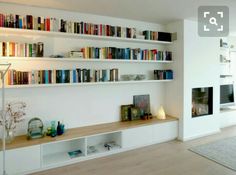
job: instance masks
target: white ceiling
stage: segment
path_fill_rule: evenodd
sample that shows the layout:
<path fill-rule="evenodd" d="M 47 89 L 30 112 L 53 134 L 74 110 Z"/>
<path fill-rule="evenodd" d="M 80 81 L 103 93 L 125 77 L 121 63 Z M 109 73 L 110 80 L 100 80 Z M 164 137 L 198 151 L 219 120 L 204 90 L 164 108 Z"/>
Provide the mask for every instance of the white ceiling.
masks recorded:
<path fill-rule="evenodd" d="M 236 20 L 234 19 L 236 16 L 236 0 L 0 0 L 0 2 L 15 3 L 36 6 L 53 8 L 66 10 L 75 11 L 83 13 L 88 13 L 115 17 L 131 19 L 151 22 L 164 24 L 181 19 L 197 19 L 197 10 L 200 5 L 227 5 L 230 9 L 230 29 L 236 31 Z"/>

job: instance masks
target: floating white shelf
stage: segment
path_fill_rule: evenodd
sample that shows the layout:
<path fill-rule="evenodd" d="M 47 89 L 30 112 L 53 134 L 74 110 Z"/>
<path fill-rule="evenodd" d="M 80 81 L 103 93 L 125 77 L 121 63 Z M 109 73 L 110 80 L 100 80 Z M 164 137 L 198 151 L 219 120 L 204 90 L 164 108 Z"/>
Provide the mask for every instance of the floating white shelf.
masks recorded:
<path fill-rule="evenodd" d="M 125 84 L 131 84 L 148 83 L 153 83 L 170 82 L 174 80 L 142 80 L 138 81 L 138 80 L 136 81 L 126 81 L 108 82 L 94 82 L 76 83 L 66 83 L 48 84 L 36 84 L 18 85 L 10 85 L 6 86 L 7 89 L 22 88 L 33 88 L 50 87 L 56 87 L 73 86 L 78 86 L 101 85 Z"/>
<path fill-rule="evenodd" d="M 4 36 L 14 35 L 27 36 L 40 37 L 38 36 L 55 37 L 66 38 L 81 39 L 100 40 L 116 41 L 121 42 L 132 42 L 137 43 L 156 44 L 171 44 L 172 42 L 159 41 L 149 40 L 138 39 L 130 38 L 113 37 L 105 36 L 92 35 L 82 34 L 67 33 L 59 32 L 46 31 L 30 30 L 25 29 L 7 28 L 1 27 L 0 30 L 0 35 L 6 35 Z"/>
<path fill-rule="evenodd" d="M 84 59 L 86 58 L 59 58 L 41 57 L 0 57 L 0 61 L 53 61 L 70 62 L 103 62 L 120 63 L 171 63 L 174 61 L 158 60 L 135 60 L 117 59 L 104 59 L 90 58 Z"/>

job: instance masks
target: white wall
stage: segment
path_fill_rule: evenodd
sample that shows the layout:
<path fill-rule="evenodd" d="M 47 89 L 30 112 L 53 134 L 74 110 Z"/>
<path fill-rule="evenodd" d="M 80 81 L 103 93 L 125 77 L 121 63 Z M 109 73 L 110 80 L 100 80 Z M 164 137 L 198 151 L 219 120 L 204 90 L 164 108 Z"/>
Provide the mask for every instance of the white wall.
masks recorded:
<path fill-rule="evenodd" d="M 164 97 L 166 84 L 144 84 L 122 85 L 106 85 L 74 87 L 62 87 L 32 88 L 6 89 L 6 98 L 8 101 L 15 100 L 21 100 L 27 102 L 27 116 L 25 121 L 17 129 L 17 134 L 26 133 L 28 120 L 34 117 L 39 117 L 46 123 L 52 120 L 63 120 L 67 128 L 71 128 L 76 127 L 116 121 L 120 120 L 120 105 L 125 104 L 129 104 L 133 102 L 133 95 L 150 94 L 151 102 L 151 110 L 154 115 L 161 104 L 165 104 L 165 99 Z M 37 16 L 48 16 L 73 20 L 114 25 L 118 25 L 137 28 L 141 31 L 147 29 L 160 31 L 165 29 L 164 26 L 156 24 L 130 20 L 107 17 L 56 10 L 22 6 L 10 4 L 0 3 L 1 13 L 12 13 L 24 15 L 29 14 Z M 76 48 L 88 46 L 96 46 L 100 47 L 105 46 L 144 48 L 152 48 L 163 49 L 163 46 L 150 44 L 146 44 L 119 42 L 85 40 L 54 38 L 48 38 L 37 36 L 31 38 L 24 36 L 5 37 L 1 36 L 0 41 L 13 41 L 32 42 L 41 41 L 45 42 L 45 51 L 46 55 L 64 53 Z M 153 64 L 123 63 L 96 63 L 58 62 L 52 61 L 48 62 L 36 61 L 14 61 L 12 68 L 24 70 L 36 69 L 61 68 L 85 67 L 92 68 L 119 68 L 122 74 L 129 73 L 143 73 L 151 75 L 153 70 L 164 66 Z"/>
<path fill-rule="evenodd" d="M 179 118 L 179 136 L 183 136 L 183 121 L 182 123 L 183 117 L 183 88 L 183 78 L 184 70 L 183 72 L 184 59 L 183 52 L 184 48 L 183 47 L 184 37 L 183 32 L 184 26 L 184 22 L 182 21 L 177 21 L 167 25 L 167 30 L 172 33 L 177 32 L 177 40 L 173 42 L 173 44 L 169 46 L 169 49 L 173 52 L 174 58 L 174 62 L 175 63 L 171 64 L 171 69 L 173 69 L 174 73 L 174 81 L 166 85 L 165 98 L 165 109 L 167 113 L 173 116 L 175 116 Z"/>
<path fill-rule="evenodd" d="M 210 134 L 219 131 L 219 116 L 218 118 L 219 110 L 219 57 L 218 53 L 219 45 L 219 38 L 199 37 L 197 31 L 197 22 L 186 20 L 184 20 L 184 97 L 183 104 L 184 108 L 183 125 L 183 140 L 186 140 Z M 213 87 L 213 115 L 211 115 L 194 118 L 191 117 L 192 99 L 192 88 L 196 88 L 199 87 Z"/>

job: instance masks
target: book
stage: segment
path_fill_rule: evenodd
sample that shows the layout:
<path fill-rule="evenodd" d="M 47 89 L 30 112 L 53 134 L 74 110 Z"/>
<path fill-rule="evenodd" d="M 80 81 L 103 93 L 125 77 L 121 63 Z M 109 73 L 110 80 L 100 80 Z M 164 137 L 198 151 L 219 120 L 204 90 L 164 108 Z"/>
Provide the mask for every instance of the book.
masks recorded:
<path fill-rule="evenodd" d="M 81 156 L 82 156 L 82 151 L 78 149 L 78 150 L 68 152 L 68 154 L 70 157 L 71 158 L 75 158 Z"/>

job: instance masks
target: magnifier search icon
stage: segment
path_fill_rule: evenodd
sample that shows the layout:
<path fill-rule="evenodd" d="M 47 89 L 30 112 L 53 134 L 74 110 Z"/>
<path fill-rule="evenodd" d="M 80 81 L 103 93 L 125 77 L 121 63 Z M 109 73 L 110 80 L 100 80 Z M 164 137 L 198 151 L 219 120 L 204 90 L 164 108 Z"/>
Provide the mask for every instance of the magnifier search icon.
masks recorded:
<path fill-rule="evenodd" d="M 215 17 L 211 17 L 209 20 L 209 23 L 213 25 L 217 25 L 216 26 L 218 25 L 217 22 L 217 21 Z"/>

